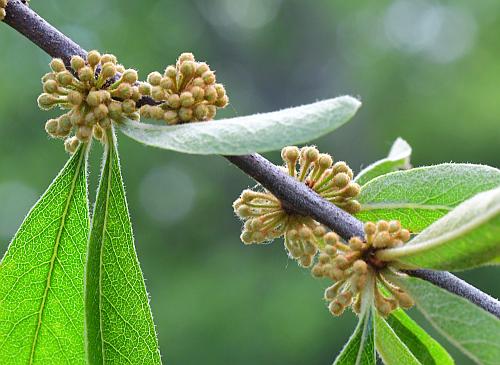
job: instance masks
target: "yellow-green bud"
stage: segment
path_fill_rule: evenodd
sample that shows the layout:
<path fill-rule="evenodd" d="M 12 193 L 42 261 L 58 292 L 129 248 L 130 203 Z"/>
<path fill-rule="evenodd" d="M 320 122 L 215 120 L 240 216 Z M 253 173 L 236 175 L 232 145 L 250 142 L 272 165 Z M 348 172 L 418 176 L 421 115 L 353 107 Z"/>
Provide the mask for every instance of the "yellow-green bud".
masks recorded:
<path fill-rule="evenodd" d="M 122 103 L 122 109 L 125 114 L 130 114 L 136 111 L 136 104 L 134 100 L 128 99 Z"/>
<path fill-rule="evenodd" d="M 98 139 L 96 140 L 101 140 L 103 136 L 103 131 L 101 127 L 100 126 L 96 124 L 93 128 L 93 132 L 94 138 Z"/>
<path fill-rule="evenodd" d="M 168 77 L 163 77 L 160 82 L 161 89 L 162 88 L 168 90 L 170 90 L 174 88 L 174 83 L 172 79 Z"/>
<path fill-rule="evenodd" d="M 122 103 L 115 101 L 113 101 L 109 104 L 108 109 L 108 113 L 111 118 L 115 120 L 120 118 L 122 113 Z"/>
<path fill-rule="evenodd" d="M 154 86 L 158 86 L 160 84 L 162 77 L 160 73 L 155 71 L 155 72 L 150 73 L 147 78 L 147 80 L 150 84 Z"/>
<path fill-rule="evenodd" d="M 66 114 L 59 117 L 58 122 L 58 134 L 66 134 L 70 132 L 72 128 L 73 127 L 69 117 L 67 114 Z"/>
<path fill-rule="evenodd" d="M 370 235 L 375 234 L 376 230 L 376 225 L 372 222 L 366 222 L 364 225 L 364 230 L 367 235 Z"/>
<path fill-rule="evenodd" d="M 203 87 L 202 88 L 205 86 L 205 83 L 201 77 L 199 77 L 195 78 L 192 82 L 193 86 Z"/>
<path fill-rule="evenodd" d="M 48 72 L 50 73 L 46 73 L 41 79 L 42 83 L 44 83 L 49 80 L 56 80 L 56 74 L 53 72 Z"/>
<path fill-rule="evenodd" d="M 154 100 L 159 101 L 164 100 L 166 96 L 164 89 L 160 86 L 153 86 L 151 90 L 151 95 Z"/>
<path fill-rule="evenodd" d="M 117 96 L 123 99 L 127 99 L 131 97 L 133 92 L 131 85 L 127 83 L 121 83 L 116 90 Z"/>
<path fill-rule="evenodd" d="M 394 233 L 400 230 L 401 229 L 401 225 L 399 221 L 395 220 L 393 220 L 389 222 L 389 231 L 390 233 Z"/>
<path fill-rule="evenodd" d="M 214 86 L 217 92 L 218 97 L 220 98 L 226 95 L 226 92 L 224 86 L 221 84 L 215 84 Z"/>
<path fill-rule="evenodd" d="M 228 105 L 229 100 L 228 102 L 228 97 L 225 95 L 215 101 L 215 105 L 218 107 L 223 108 Z"/>
<path fill-rule="evenodd" d="M 202 88 L 198 86 L 193 86 L 190 91 L 196 101 L 200 101 L 204 99 L 205 92 L 204 92 L 203 88 Z"/>
<path fill-rule="evenodd" d="M 100 104 L 95 108 L 94 108 L 93 112 L 97 120 L 100 120 L 104 118 L 108 115 L 108 109 L 105 104 Z"/>
<path fill-rule="evenodd" d="M 167 103 L 170 108 L 176 109 L 180 107 L 181 103 L 180 98 L 178 94 L 173 94 L 169 96 L 167 100 Z"/>
<path fill-rule="evenodd" d="M 202 62 L 203 63 L 199 63 L 196 69 L 196 74 L 199 76 L 203 75 L 205 72 L 210 71 L 210 69 L 208 65 L 206 63 Z"/>
<path fill-rule="evenodd" d="M 43 93 L 37 98 L 37 102 L 40 108 L 44 110 L 48 110 L 52 108 L 58 103 L 59 99 L 49 94 L 45 93 Z"/>
<path fill-rule="evenodd" d="M 164 73 L 164 77 L 165 76 L 169 78 L 174 79 L 176 78 L 177 72 L 174 66 L 169 66 L 165 69 Z"/>
<path fill-rule="evenodd" d="M 105 79 L 107 79 L 113 77 L 116 73 L 116 69 L 115 65 L 111 62 L 107 62 L 103 64 L 101 72 L 101 77 Z"/>
<path fill-rule="evenodd" d="M 86 126 L 82 126 L 80 127 L 79 127 L 76 133 L 76 136 L 79 140 L 84 142 L 89 140 L 92 134 L 92 130 L 90 127 Z"/>
<path fill-rule="evenodd" d="M 61 59 L 57 58 L 55 58 L 51 60 L 50 64 L 49 64 L 51 69 L 55 72 L 61 72 L 66 70 L 65 64 L 64 63 Z"/>
<path fill-rule="evenodd" d="M 94 73 L 92 69 L 88 66 L 85 66 L 78 70 L 78 78 L 83 82 L 87 82 L 91 81 L 94 77 Z"/>
<path fill-rule="evenodd" d="M 102 56 L 100 61 L 102 65 L 109 62 L 115 64 L 116 66 L 117 60 L 116 56 L 115 56 L 111 54 L 106 54 L 102 55 Z"/>
<path fill-rule="evenodd" d="M 58 83 L 54 80 L 47 80 L 43 85 L 43 90 L 47 93 L 56 93 L 58 90 Z"/>
<path fill-rule="evenodd" d="M 90 91 L 86 99 L 87 104 L 91 105 L 90 106 L 94 107 L 98 106 L 101 102 L 101 96 L 99 92 L 97 91 Z"/>
<path fill-rule="evenodd" d="M 138 79 L 138 74 L 136 70 L 133 69 L 129 69 L 125 71 L 122 76 L 122 80 L 127 83 L 132 84 L 136 83 Z"/>
<path fill-rule="evenodd" d="M 83 100 L 83 97 L 81 93 L 77 91 L 73 90 L 70 90 L 67 96 L 68 101 L 73 105 L 77 106 L 81 104 Z"/>
<path fill-rule="evenodd" d="M 187 61 L 195 61 L 194 55 L 192 53 L 186 52 L 184 53 L 183 53 L 179 56 L 178 61 L 177 61 L 179 65 Z"/>
<path fill-rule="evenodd" d="M 183 107 L 181 108 L 180 108 L 178 113 L 181 121 L 187 122 L 191 121 L 193 116 L 193 112 L 192 109 Z"/>
<path fill-rule="evenodd" d="M 72 56 L 71 60 L 70 61 L 71 66 L 74 71 L 78 71 L 85 66 L 85 61 L 82 57 L 78 56 Z"/>
<path fill-rule="evenodd" d="M 170 110 L 169 110 L 165 112 L 163 118 L 168 124 L 173 124 L 177 123 L 178 119 L 178 115 L 176 111 Z"/>
<path fill-rule="evenodd" d="M 48 134 L 52 136 L 55 136 L 57 131 L 58 125 L 58 121 L 55 119 L 51 119 L 47 121 L 45 125 L 45 129 Z"/>
<path fill-rule="evenodd" d="M 348 175 L 345 173 L 341 172 L 341 173 L 336 174 L 333 179 L 333 184 L 340 189 L 346 187 L 350 180 Z"/>
<path fill-rule="evenodd" d="M 208 114 L 207 115 L 207 120 L 210 120 L 214 118 L 216 114 L 216 107 L 213 105 L 207 105 Z"/>
<path fill-rule="evenodd" d="M 73 137 L 66 139 L 64 143 L 65 149 L 67 152 L 73 154 L 76 150 L 77 149 L 79 144 L 79 139 L 78 141 L 77 137 Z"/>
<path fill-rule="evenodd" d="M 108 129 L 111 125 L 111 120 L 107 117 L 104 118 L 98 122 L 102 129 Z"/>
<path fill-rule="evenodd" d="M 320 154 L 319 157 L 318 161 L 318 165 L 323 169 L 327 169 L 328 168 L 332 165 L 333 161 L 332 157 L 330 155 L 326 154 Z"/>
<path fill-rule="evenodd" d="M 141 82 L 138 88 L 139 93 L 142 95 L 148 96 L 151 95 L 151 85 L 143 82 L 142 84 Z"/>
<path fill-rule="evenodd" d="M 205 100 L 206 100 L 210 103 L 212 103 L 216 101 L 217 97 L 217 93 L 214 87 L 212 86 L 208 86 L 205 90 Z"/>
<path fill-rule="evenodd" d="M 389 229 L 389 223 L 387 221 L 381 220 L 377 222 L 377 230 L 380 231 L 388 231 Z"/>
<path fill-rule="evenodd" d="M 72 84 L 73 80 L 73 76 L 69 71 L 65 70 L 63 71 L 58 73 L 57 76 L 57 81 L 63 86 L 67 86 Z"/>
<path fill-rule="evenodd" d="M 182 63 L 180 67 L 180 71 L 184 76 L 188 78 L 192 76 L 195 72 L 195 66 L 193 61 L 186 61 Z"/>
<path fill-rule="evenodd" d="M 215 82 L 215 76 L 214 72 L 210 71 L 206 71 L 206 72 L 202 74 L 202 78 L 204 82 L 208 85 L 214 84 Z"/>
<path fill-rule="evenodd" d="M 208 112 L 208 108 L 204 105 L 203 104 L 199 104 L 195 107 L 194 112 L 195 118 L 198 120 L 204 120 L 207 116 Z"/>
<path fill-rule="evenodd" d="M 194 99 L 191 93 L 186 91 L 187 92 L 182 92 L 180 96 L 180 100 L 181 106 L 185 107 L 189 107 L 193 105 L 194 103 Z"/>
<path fill-rule="evenodd" d="M 100 61 L 101 59 L 101 55 L 98 51 L 94 50 L 91 51 L 87 53 L 87 61 L 91 67 L 95 67 Z"/>

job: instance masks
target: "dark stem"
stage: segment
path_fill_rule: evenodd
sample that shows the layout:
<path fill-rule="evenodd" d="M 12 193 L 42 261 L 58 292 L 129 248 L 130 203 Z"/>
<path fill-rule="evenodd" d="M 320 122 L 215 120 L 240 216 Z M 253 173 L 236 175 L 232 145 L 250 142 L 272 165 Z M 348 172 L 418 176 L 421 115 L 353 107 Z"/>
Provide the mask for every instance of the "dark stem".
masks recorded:
<path fill-rule="evenodd" d="M 346 240 L 354 236 L 363 236 L 363 223 L 354 217 L 325 200 L 304 185 L 284 173 L 273 164 L 258 154 L 242 156 L 225 156 L 228 160 L 254 179 L 281 200 L 286 210 L 304 215 L 308 215 L 336 232 Z M 61 58 L 67 65 L 72 55 L 86 56 L 86 51 L 47 22 L 19 0 L 9 0 L 6 9 L 7 14 L 4 22 L 21 33 L 51 56 Z M 411 271 L 410 274 L 429 281 L 438 286 L 463 297 L 496 316 L 500 313 L 500 302 L 466 283 L 449 273 L 426 270 Z M 139 101 L 138 105 L 151 104 L 152 100 L 145 98 Z"/>

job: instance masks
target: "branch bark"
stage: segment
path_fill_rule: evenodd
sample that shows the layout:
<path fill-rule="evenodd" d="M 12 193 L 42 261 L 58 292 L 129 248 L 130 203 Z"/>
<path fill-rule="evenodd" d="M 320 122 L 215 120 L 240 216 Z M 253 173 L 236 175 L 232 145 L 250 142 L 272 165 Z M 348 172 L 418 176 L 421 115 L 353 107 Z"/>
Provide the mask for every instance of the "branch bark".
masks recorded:
<path fill-rule="evenodd" d="M 308 188 L 283 172 L 273 164 L 258 154 L 240 156 L 225 156 L 225 158 L 250 176 L 280 199 L 287 210 L 304 215 L 308 215 L 336 232 L 346 240 L 354 236 L 363 236 L 363 223 L 351 215 L 325 200 Z M 60 58 L 68 65 L 73 54 L 85 57 L 87 52 L 81 47 L 42 18 L 20 0 L 9 0 L 6 9 L 6 15 L 4 22 L 19 32 L 51 56 Z M 426 270 L 407 271 L 412 275 L 428 281 L 455 294 L 465 298 L 487 311 L 500 318 L 500 302 L 449 273 Z M 151 103 L 150 99 L 146 98 L 138 103 L 142 105 Z"/>

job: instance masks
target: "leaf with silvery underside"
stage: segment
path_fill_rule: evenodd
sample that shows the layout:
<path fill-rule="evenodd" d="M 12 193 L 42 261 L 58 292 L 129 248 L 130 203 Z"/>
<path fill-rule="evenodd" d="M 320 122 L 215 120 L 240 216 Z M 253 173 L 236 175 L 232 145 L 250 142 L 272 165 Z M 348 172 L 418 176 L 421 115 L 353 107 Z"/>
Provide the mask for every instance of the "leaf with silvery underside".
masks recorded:
<path fill-rule="evenodd" d="M 500 256 L 500 186 L 499 188 L 480 193 L 464 202 L 449 213 L 431 225 L 405 245 L 397 248 L 381 250 L 376 254 L 378 258 L 385 261 L 396 261 L 406 267 L 414 267 L 442 270 L 462 270 L 485 264 L 489 264 L 493 258 Z"/>
<path fill-rule="evenodd" d="M 451 365 L 455 363 L 446 350 L 435 340 L 429 335 L 415 322 L 401 309 L 395 309 L 385 320 L 395 334 L 404 344 L 419 362 L 424 365 Z"/>
<path fill-rule="evenodd" d="M 109 142 L 105 148 L 104 159 L 93 217 L 89 243 L 86 273 L 85 306 L 85 328 L 88 362 L 93 365 L 104 364 L 161 364 L 160 355 L 147 293 L 135 249 L 132 230 L 114 137 L 110 130 L 107 136 Z"/>
<path fill-rule="evenodd" d="M 354 115 L 361 104 L 357 99 L 347 96 L 343 96 L 333 99 L 329 99 L 302 106 L 285 109 L 274 112 L 205 122 L 191 123 L 170 126 L 145 124 L 130 120 L 124 121 L 120 128 L 122 132 L 131 138 L 147 145 L 180 152 L 194 154 L 203 154 L 241 155 L 257 152 L 263 152 L 281 149 L 283 146 L 308 142 L 332 131 L 344 124 Z"/>
<path fill-rule="evenodd" d="M 86 174 L 86 162 L 87 156 L 85 146 L 81 145 L 28 214 L 12 241 L 0 265 L 0 364 L 84 364 L 84 308 L 83 289 L 84 265 L 89 226 Z"/>
<path fill-rule="evenodd" d="M 392 220 L 400 220 L 402 225 L 414 233 L 418 233 L 461 203 L 480 192 L 492 189 L 500 185 L 500 170 L 484 165 L 446 163 L 438 165 L 416 168 L 408 170 L 394 172 L 380 176 L 370 181 L 362 187 L 358 200 L 361 204 L 361 211 L 355 215 L 363 221 Z"/>
<path fill-rule="evenodd" d="M 500 320 L 491 314 L 467 300 L 440 288 L 424 280 L 407 276 L 391 276 L 391 280 L 395 282 L 413 297 L 417 307 L 435 328 L 460 350 L 472 359 L 475 363 L 485 365 L 498 365 L 500 357 Z"/>
<path fill-rule="evenodd" d="M 402 138 L 397 138 L 393 144 L 387 157 L 377 161 L 363 169 L 355 178 L 354 181 L 360 185 L 363 185 L 376 177 L 395 171 L 403 169 L 408 169 L 411 167 L 410 162 L 410 158 L 412 150 L 410 145 Z"/>
<path fill-rule="evenodd" d="M 359 321 L 357 327 L 347 343 L 337 357 L 333 365 L 374 365 L 376 361 L 374 341 L 373 310 L 370 308 L 366 313 Z"/>

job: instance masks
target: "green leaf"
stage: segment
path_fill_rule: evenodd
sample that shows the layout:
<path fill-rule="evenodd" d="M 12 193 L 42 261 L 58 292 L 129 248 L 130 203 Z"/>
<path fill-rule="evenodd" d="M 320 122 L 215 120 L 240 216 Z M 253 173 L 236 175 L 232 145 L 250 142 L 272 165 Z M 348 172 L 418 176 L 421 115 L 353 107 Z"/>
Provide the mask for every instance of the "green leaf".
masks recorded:
<path fill-rule="evenodd" d="M 421 364 L 426 365 L 450 365 L 454 364 L 454 361 L 444 348 L 435 340 L 430 336 L 415 322 L 401 309 L 397 309 L 390 314 L 386 320 L 387 324 L 391 327 L 394 332 Z"/>
<path fill-rule="evenodd" d="M 419 232 L 464 201 L 480 192 L 494 188 L 500 185 L 500 170 L 488 166 L 468 164 L 443 164 L 390 173 L 373 179 L 363 186 L 358 199 L 362 207 L 357 217 L 364 221 L 390 220 L 394 219 L 399 220 L 404 227 L 415 233 Z"/>
<path fill-rule="evenodd" d="M 467 300 L 440 288 L 426 281 L 417 278 L 406 276 L 391 276 L 391 280 L 393 280 L 413 297 L 417 307 L 435 328 L 446 337 L 459 349 L 467 355 L 477 364 L 490 365 L 495 365 L 499 363 L 500 355 L 500 320 Z"/>
<path fill-rule="evenodd" d="M 86 177 L 86 148 L 82 144 L 77 152 L 72 156 L 41 198 L 30 211 L 12 241 L 0 265 L 0 364 L 84 364 L 84 307 L 83 290 L 84 264 L 89 225 Z"/>
<path fill-rule="evenodd" d="M 364 169 L 355 177 L 354 181 L 361 185 L 365 184 L 376 177 L 395 171 L 402 169 L 407 169 L 411 167 L 410 162 L 410 158 L 412 150 L 410 145 L 402 138 L 397 138 L 393 144 L 387 157 L 375 162 Z"/>
<path fill-rule="evenodd" d="M 384 319 L 377 313 L 375 315 L 375 342 L 377 351 L 385 365 L 398 365 L 402 364 L 409 365 L 423 365 L 414 355 Z"/>
<path fill-rule="evenodd" d="M 304 143 L 317 138 L 332 131 L 348 121 L 356 112 L 361 104 L 358 100 L 348 96 L 334 98 L 298 107 L 290 108 L 274 112 L 199 123 L 191 123 L 169 126 L 145 124 L 129 120 L 125 121 L 120 127 L 123 133 L 132 138 L 147 145 L 180 152 L 195 154 L 213 154 L 236 155 L 277 150 L 287 145 Z"/>
<path fill-rule="evenodd" d="M 345 346 L 337 357 L 333 365 L 374 365 L 376 361 L 374 341 L 373 312 L 371 308 L 365 312 L 367 314 L 360 319 L 354 332 Z"/>
<path fill-rule="evenodd" d="M 111 132 L 107 135 L 109 143 L 106 148 L 91 228 L 86 274 L 85 313 L 87 356 L 90 364 L 161 364 L 156 335 L 144 281 L 135 250 L 132 230 L 114 137 Z"/>
<path fill-rule="evenodd" d="M 398 248 L 379 250 L 376 256 L 382 260 L 397 261 L 407 267 L 419 267 L 442 270 L 462 270 L 489 263 L 494 258 L 500 255 L 500 186 L 498 188 L 478 194 L 472 198 L 464 202 L 442 218 L 431 225 L 407 244 Z"/>

